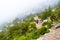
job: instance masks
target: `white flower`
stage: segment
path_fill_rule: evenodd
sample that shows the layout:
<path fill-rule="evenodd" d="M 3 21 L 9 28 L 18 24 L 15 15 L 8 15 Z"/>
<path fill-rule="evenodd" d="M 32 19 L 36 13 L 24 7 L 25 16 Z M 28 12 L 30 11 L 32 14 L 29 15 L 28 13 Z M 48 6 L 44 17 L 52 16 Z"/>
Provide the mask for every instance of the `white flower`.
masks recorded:
<path fill-rule="evenodd" d="M 43 20 L 42 24 L 43 23 L 49 21 L 47 20 Z"/>
<path fill-rule="evenodd" d="M 16 22 L 19 23 L 20 23 L 20 21 Z"/>
<path fill-rule="evenodd" d="M 52 12 L 56 11 L 54 10 L 56 9 L 52 9 Z"/>
<path fill-rule="evenodd" d="M 8 27 L 8 25 L 5 26 Z"/>
<path fill-rule="evenodd" d="M 1 30 L 0 30 L 1 33 L 3 31 Z"/>
<path fill-rule="evenodd" d="M 10 25 L 11 27 L 15 25 L 13 24 Z"/>
<path fill-rule="evenodd" d="M 51 28 L 50 30 L 49 28 L 50 32 L 52 32 Z"/>
<path fill-rule="evenodd" d="M 37 40 L 39 40 L 38 38 Z"/>

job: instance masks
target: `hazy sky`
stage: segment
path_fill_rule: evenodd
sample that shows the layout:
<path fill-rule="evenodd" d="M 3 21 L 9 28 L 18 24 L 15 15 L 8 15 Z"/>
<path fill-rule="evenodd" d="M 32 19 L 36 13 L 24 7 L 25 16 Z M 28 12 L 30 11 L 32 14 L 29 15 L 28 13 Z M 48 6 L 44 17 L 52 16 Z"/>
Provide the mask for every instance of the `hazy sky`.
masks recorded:
<path fill-rule="evenodd" d="M 39 9 L 40 8 L 41 9 L 45 7 L 48 7 L 49 5 L 53 5 L 59 1 L 57 0 L 0 0 L 0 24 L 3 24 L 1 23 L 12 21 L 14 19 L 15 19 L 16 16 L 17 18 L 17 15 L 21 16 L 29 14 L 25 12 L 31 12 L 35 10 L 35 11 Z"/>

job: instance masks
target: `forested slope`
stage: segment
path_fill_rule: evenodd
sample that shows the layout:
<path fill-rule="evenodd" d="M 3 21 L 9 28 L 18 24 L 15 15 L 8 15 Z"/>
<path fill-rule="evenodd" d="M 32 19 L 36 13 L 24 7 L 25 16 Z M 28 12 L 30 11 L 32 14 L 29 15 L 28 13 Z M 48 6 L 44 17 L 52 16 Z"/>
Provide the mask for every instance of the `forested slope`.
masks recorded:
<path fill-rule="evenodd" d="M 50 25 L 55 23 L 53 22 L 57 23 L 58 22 L 59 24 L 60 20 L 60 6 L 58 2 L 58 5 L 54 6 L 56 7 L 50 8 L 50 7 L 47 9 L 37 14 L 32 15 L 32 14 L 26 17 L 25 19 L 21 20 L 18 19 L 18 20 L 19 21 L 15 20 L 11 23 L 8 25 L 7 25 L 5 29 L 2 29 L 4 30 L 0 32 L 0 40 L 37 40 L 38 36 L 39 38 L 40 36 L 46 34 L 44 33 L 49 33 L 49 29 L 54 25 Z M 34 16 L 37 15 L 42 21 L 48 18 L 49 16 L 51 20 L 52 21 L 47 20 L 49 21 L 47 22 L 43 24 L 42 23 L 42 28 L 38 29 L 36 29 L 36 26 L 34 20 Z M 47 26 L 47 27 L 44 26 L 48 25 Z"/>

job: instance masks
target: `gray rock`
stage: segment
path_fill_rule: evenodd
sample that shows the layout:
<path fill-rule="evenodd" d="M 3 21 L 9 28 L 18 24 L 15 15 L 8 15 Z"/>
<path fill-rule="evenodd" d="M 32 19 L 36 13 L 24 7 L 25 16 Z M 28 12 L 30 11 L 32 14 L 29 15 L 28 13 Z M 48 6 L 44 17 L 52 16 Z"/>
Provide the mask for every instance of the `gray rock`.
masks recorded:
<path fill-rule="evenodd" d="M 60 28 L 60 23 L 59 23 L 55 25 L 56 29 Z"/>

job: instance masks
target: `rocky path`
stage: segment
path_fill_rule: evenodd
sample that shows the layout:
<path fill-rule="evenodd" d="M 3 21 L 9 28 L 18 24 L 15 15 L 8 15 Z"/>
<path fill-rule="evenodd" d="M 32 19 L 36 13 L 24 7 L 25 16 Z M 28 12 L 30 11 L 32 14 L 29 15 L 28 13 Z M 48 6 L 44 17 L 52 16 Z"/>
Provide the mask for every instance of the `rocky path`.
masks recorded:
<path fill-rule="evenodd" d="M 56 29 L 50 29 L 50 33 L 48 33 L 44 35 L 37 39 L 38 40 L 60 40 L 60 28 Z"/>

